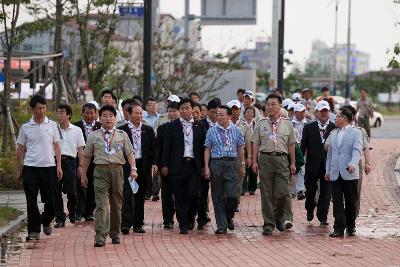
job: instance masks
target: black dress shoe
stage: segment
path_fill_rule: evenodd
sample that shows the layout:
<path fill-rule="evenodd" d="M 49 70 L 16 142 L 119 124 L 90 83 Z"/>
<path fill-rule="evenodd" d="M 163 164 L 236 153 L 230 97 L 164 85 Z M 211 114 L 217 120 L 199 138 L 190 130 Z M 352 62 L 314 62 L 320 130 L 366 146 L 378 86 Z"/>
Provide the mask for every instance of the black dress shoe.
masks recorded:
<path fill-rule="evenodd" d="M 228 220 L 228 229 L 232 231 L 234 230 L 234 224 L 233 219 L 229 219 L 231 220 Z"/>
<path fill-rule="evenodd" d="M 140 227 L 135 227 L 133 228 L 133 232 L 138 233 L 145 233 L 145 231 L 142 226 Z"/>
<path fill-rule="evenodd" d="M 284 225 L 282 221 L 276 221 L 275 225 L 277 230 L 280 230 L 278 231 L 283 232 L 285 229 Z"/>
<path fill-rule="evenodd" d="M 112 244 L 120 244 L 120 238 L 119 237 L 116 237 L 112 238 Z"/>
<path fill-rule="evenodd" d="M 154 195 L 153 197 L 152 195 L 152 201 L 156 202 L 156 201 L 160 200 L 160 197 L 158 195 Z"/>
<path fill-rule="evenodd" d="M 354 236 L 356 231 L 355 228 L 347 228 L 346 230 L 346 234 L 349 236 Z"/>
<path fill-rule="evenodd" d="M 190 220 L 190 222 L 188 226 L 188 230 L 193 230 L 194 228 L 195 223 L 195 219 L 193 218 L 194 219 Z"/>
<path fill-rule="evenodd" d="M 197 228 L 197 230 L 204 230 L 206 224 L 202 223 L 198 223 Z"/>
<path fill-rule="evenodd" d="M 128 235 L 129 233 L 129 228 L 127 227 L 123 227 L 122 226 L 121 231 L 123 235 Z"/>
<path fill-rule="evenodd" d="M 272 230 L 268 229 L 263 229 L 262 235 L 266 235 L 267 236 L 272 235 Z"/>
<path fill-rule="evenodd" d="M 181 228 L 180 230 L 180 234 L 188 234 L 188 229 L 186 228 Z"/>
<path fill-rule="evenodd" d="M 104 247 L 105 246 L 105 242 L 103 241 L 96 241 L 94 245 L 94 247 Z"/>
<path fill-rule="evenodd" d="M 339 237 L 344 237 L 344 233 L 341 231 L 339 231 L 335 230 L 335 231 L 329 234 L 329 236 L 334 238 Z"/>
<path fill-rule="evenodd" d="M 85 221 L 94 221 L 95 219 L 93 215 L 89 215 L 91 216 L 85 216 Z"/>
<path fill-rule="evenodd" d="M 227 234 L 227 230 L 225 229 L 217 229 L 215 232 L 216 236 L 217 235 Z"/>
<path fill-rule="evenodd" d="M 300 191 L 297 195 L 297 199 L 300 200 L 304 200 L 306 197 L 304 192 L 302 191 Z"/>
<path fill-rule="evenodd" d="M 249 194 L 250 195 L 255 195 L 255 192 L 254 191 L 250 191 Z"/>
<path fill-rule="evenodd" d="M 72 224 L 74 224 L 76 220 L 75 215 L 69 215 L 69 219 Z"/>
<path fill-rule="evenodd" d="M 82 215 L 78 214 L 75 215 L 75 220 L 77 221 L 81 221 L 82 219 Z"/>
<path fill-rule="evenodd" d="M 320 225 L 322 226 L 326 226 L 330 224 L 325 220 L 321 221 L 320 220 Z"/>
<path fill-rule="evenodd" d="M 55 223 L 54 228 L 60 228 L 65 227 L 65 222 L 56 222 L 56 225 Z"/>
<path fill-rule="evenodd" d="M 145 200 L 150 200 L 151 198 L 151 196 L 145 195 Z"/>
<path fill-rule="evenodd" d="M 206 219 L 207 223 L 210 222 L 211 222 L 211 218 L 207 216 Z"/>
<path fill-rule="evenodd" d="M 314 216 L 313 212 L 307 212 L 307 221 L 311 222 L 313 220 Z"/>
<path fill-rule="evenodd" d="M 170 223 L 165 223 L 164 225 L 164 229 L 172 229 L 173 227 L 173 223 L 169 222 Z"/>

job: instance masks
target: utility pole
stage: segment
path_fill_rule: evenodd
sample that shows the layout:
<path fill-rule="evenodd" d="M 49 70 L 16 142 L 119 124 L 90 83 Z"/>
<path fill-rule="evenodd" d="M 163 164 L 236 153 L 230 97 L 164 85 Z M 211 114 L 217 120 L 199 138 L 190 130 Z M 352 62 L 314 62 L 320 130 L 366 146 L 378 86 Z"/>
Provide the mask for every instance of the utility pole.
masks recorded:
<path fill-rule="evenodd" d="M 144 41 L 143 46 L 144 44 L 143 51 L 143 99 L 145 102 L 152 93 L 151 86 L 151 66 L 152 32 L 152 0 L 144 0 L 144 24 L 143 31 Z"/>
<path fill-rule="evenodd" d="M 283 65 L 284 43 L 284 7 L 285 3 L 284 0 L 273 0 L 273 16 L 272 27 L 271 50 L 271 69 L 270 84 L 270 88 L 276 88 L 282 91 L 283 87 Z"/>
<path fill-rule="evenodd" d="M 347 68 L 346 79 L 345 94 L 346 102 L 349 102 L 350 98 L 350 68 L 351 48 L 351 4 L 351 0 L 349 0 L 348 13 L 348 23 L 347 42 Z"/>
<path fill-rule="evenodd" d="M 189 28 L 189 16 L 190 4 L 189 0 L 185 0 L 185 7 L 184 24 L 184 37 L 186 45 L 186 48 L 188 48 L 189 34 L 190 29 Z"/>
<path fill-rule="evenodd" d="M 335 9 L 335 14 L 334 41 L 333 49 L 332 53 L 332 57 L 331 76 L 331 92 L 334 94 L 332 95 L 336 95 L 336 77 L 337 57 L 337 33 L 338 13 L 338 0 L 336 0 Z"/>

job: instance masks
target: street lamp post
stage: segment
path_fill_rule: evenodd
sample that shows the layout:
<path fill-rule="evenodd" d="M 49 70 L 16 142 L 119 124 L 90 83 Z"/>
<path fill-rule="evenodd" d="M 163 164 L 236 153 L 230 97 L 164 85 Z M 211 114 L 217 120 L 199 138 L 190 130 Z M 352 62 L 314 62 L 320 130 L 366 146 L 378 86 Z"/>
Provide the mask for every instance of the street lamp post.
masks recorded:
<path fill-rule="evenodd" d="M 351 47 L 351 26 L 350 28 L 351 22 L 351 0 L 349 0 L 348 13 L 348 23 L 347 42 L 347 68 L 346 79 L 345 92 L 345 96 L 347 103 L 350 99 L 350 67 Z"/>
<path fill-rule="evenodd" d="M 151 56 L 152 50 L 151 52 L 152 44 L 152 0 L 144 0 L 144 21 L 143 34 L 144 38 L 143 43 L 144 47 L 143 48 L 143 100 L 146 101 L 148 97 L 152 95 L 151 84 Z"/>
<path fill-rule="evenodd" d="M 285 0 L 281 0 L 281 6 L 280 13 L 281 11 L 280 18 L 278 24 L 279 29 L 278 38 L 278 63 L 277 82 L 277 86 L 278 90 L 284 91 L 283 84 L 283 76 L 284 48 L 284 24 L 285 4 Z"/>

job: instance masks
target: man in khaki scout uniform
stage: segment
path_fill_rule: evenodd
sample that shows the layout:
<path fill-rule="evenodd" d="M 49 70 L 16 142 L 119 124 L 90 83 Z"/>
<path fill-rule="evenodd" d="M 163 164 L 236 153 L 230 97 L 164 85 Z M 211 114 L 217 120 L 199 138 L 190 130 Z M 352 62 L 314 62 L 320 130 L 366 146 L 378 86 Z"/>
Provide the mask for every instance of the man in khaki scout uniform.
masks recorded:
<path fill-rule="evenodd" d="M 95 167 L 93 175 L 94 177 L 94 185 L 96 209 L 95 214 L 95 247 L 103 247 L 108 234 L 110 235 L 113 244 L 120 244 L 119 236 L 121 223 L 121 213 L 123 185 L 124 181 L 123 176 L 123 169 L 122 167 L 125 162 L 124 155 L 126 156 L 131 167 L 130 179 L 137 179 L 137 170 L 135 164 L 134 152 L 130 141 L 128 135 L 124 132 L 115 128 L 116 118 L 116 111 L 114 107 L 106 105 L 101 108 L 99 112 L 100 118 L 102 125 L 101 129 L 94 131 L 89 135 L 84 152 L 83 171 L 81 179 L 82 184 L 85 188 L 87 184 L 86 172 L 88 168 L 90 161 L 93 155 Z"/>
<path fill-rule="evenodd" d="M 259 172 L 260 180 L 260 188 L 262 204 L 262 210 L 264 222 L 263 229 L 263 235 L 271 235 L 275 227 L 280 231 L 284 231 L 283 222 L 284 209 L 289 195 L 289 181 L 290 173 L 294 175 L 296 170 L 295 163 L 295 146 L 296 140 L 292 124 L 289 120 L 280 116 L 280 112 L 282 99 L 279 95 L 271 94 L 266 98 L 266 111 L 268 116 L 259 120 L 254 131 L 252 138 L 253 145 L 252 154 L 253 161 L 252 166 L 254 172 Z M 260 151 L 259 164 L 256 160 Z M 290 165 L 289 167 L 288 153 L 290 157 Z"/>

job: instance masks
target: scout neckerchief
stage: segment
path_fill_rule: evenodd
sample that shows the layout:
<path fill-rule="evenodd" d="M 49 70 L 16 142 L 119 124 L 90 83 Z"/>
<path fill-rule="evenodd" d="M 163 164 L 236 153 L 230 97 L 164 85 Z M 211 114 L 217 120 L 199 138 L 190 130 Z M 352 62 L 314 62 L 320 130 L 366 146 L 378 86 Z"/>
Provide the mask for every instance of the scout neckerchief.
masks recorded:
<path fill-rule="evenodd" d="M 139 127 L 136 128 L 131 122 L 128 122 L 128 126 L 132 134 L 133 146 L 135 151 L 141 150 L 141 141 L 140 143 L 141 137 L 141 129 L 142 123 L 140 123 Z"/>
<path fill-rule="evenodd" d="M 83 119 L 83 123 L 85 131 L 85 135 L 87 136 L 93 131 L 93 127 L 94 127 L 96 122 L 95 120 L 90 124 L 86 122 Z"/>
<path fill-rule="evenodd" d="M 192 118 L 188 121 L 185 120 L 181 118 L 180 121 L 180 122 L 182 126 L 184 135 L 184 139 L 185 145 L 189 145 L 188 146 L 192 145 L 190 138 L 190 135 L 192 131 L 192 124 L 194 123 L 194 119 Z"/>
<path fill-rule="evenodd" d="M 324 124 L 323 124 L 318 120 L 319 131 L 320 133 L 321 142 L 324 143 L 325 143 L 325 136 L 327 129 L 328 124 L 329 126 L 329 121 L 328 121 Z"/>
<path fill-rule="evenodd" d="M 224 150 L 225 152 L 232 151 L 231 141 L 229 137 L 230 133 L 231 126 L 233 126 L 233 124 L 231 123 L 227 126 L 229 127 L 223 128 L 222 126 L 218 125 L 217 124 L 219 135 L 220 133 L 221 139 L 223 139 L 224 146 Z"/>
<path fill-rule="evenodd" d="M 277 140 L 279 124 L 280 124 L 282 118 L 280 115 L 276 121 L 277 122 L 273 122 L 268 116 L 267 118 L 270 124 L 270 126 L 272 130 L 272 135 L 271 133 L 270 137 L 273 141 L 275 145 L 277 144 Z"/>
<path fill-rule="evenodd" d="M 112 141 L 114 138 L 115 133 L 115 129 L 114 128 L 110 130 L 105 130 L 103 127 L 102 130 L 102 134 L 104 141 L 105 148 L 105 152 L 108 154 L 112 154 L 112 149 L 111 147 Z M 112 132 L 112 136 L 111 134 Z"/>
<path fill-rule="evenodd" d="M 209 126 L 209 128 L 211 128 L 217 125 L 217 122 L 213 123 L 215 122 L 212 122 L 210 118 L 208 116 L 206 119 Z"/>
<path fill-rule="evenodd" d="M 307 122 L 308 121 L 304 118 L 302 121 L 298 121 L 295 117 L 292 122 L 294 125 L 295 132 L 298 144 L 300 141 L 301 143 L 301 139 L 304 126 Z"/>

